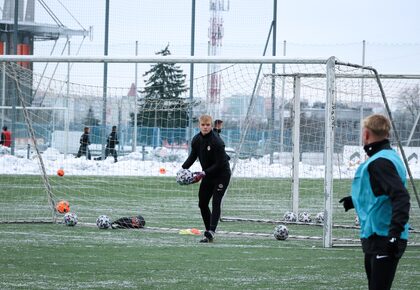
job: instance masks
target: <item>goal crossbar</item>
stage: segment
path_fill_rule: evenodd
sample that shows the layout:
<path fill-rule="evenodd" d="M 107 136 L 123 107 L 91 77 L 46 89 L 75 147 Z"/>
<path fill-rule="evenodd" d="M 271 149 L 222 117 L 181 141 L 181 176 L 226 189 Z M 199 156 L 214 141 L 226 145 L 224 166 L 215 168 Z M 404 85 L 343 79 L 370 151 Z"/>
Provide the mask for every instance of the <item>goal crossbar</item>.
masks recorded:
<path fill-rule="evenodd" d="M 216 57 L 208 56 L 204 57 L 188 56 L 126 56 L 122 57 L 114 56 L 45 56 L 23 55 L 2 55 L 0 58 L 0 62 L 55 62 L 88 63 L 216 63 L 220 64 L 225 63 L 250 64 L 250 63 L 281 64 L 326 64 L 329 58 L 316 58 L 308 59 L 304 58 L 272 57 Z"/>

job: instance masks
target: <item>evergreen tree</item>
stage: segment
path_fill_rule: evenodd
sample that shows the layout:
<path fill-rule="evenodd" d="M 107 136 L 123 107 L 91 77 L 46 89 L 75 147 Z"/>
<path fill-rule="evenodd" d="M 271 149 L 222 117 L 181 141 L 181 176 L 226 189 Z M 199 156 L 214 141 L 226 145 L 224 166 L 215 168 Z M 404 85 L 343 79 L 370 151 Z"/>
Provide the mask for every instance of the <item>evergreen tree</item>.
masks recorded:
<path fill-rule="evenodd" d="M 143 76 L 149 78 L 145 80 L 145 86 L 143 90 L 139 91 L 142 96 L 140 100 L 138 117 L 137 122 L 139 126 L 167 128 L 183 128 L 188 126 L 188 113 L 190 106 L 189 100 L 180 96 L 188 90 L 185 84 L 185 80 L 186 76 L 180 67 L 172 63 L 159 63 L 151 66 L 150 70 L 146 72 Z M 171 54 L 167 44 L 164 49 L 156 53 L 158 55 L 166 56 Z"/>
<path fill-rule="evenodd" d="M 100 120 L 95 117 L 94 112 L 91 106 L 88 111 L 87 116 L 86 116 L 84 124 L 87 126 L 98 126 L 100 124 Z"/>

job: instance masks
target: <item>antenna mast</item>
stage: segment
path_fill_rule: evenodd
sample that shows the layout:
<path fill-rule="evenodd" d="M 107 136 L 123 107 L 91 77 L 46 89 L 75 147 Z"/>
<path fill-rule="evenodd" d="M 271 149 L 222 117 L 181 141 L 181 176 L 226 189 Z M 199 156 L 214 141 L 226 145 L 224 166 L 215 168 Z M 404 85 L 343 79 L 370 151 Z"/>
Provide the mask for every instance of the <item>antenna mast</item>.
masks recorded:
<path fill-rule="evenodd" d="M 222 12 L 229 11 L 229 0 L 209 0 L 210 7 L 209 8 L 211 13 L 209 29 L 208 54 L 210 56 L 219 56 L 221 51 L 222 41 L 224 35 L 223 20 Z M 215 119 L 220 117 L 220 103 L 221 83 L 220 64 L 209 64 L 208 67 L 207 101 L 209 114 Z"/>

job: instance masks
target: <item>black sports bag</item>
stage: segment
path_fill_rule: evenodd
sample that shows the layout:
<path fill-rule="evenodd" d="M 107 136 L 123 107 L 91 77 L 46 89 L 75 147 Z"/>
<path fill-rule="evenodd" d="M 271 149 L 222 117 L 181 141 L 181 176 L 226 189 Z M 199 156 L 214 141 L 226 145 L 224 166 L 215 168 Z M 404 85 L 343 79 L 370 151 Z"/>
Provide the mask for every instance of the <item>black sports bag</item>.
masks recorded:
<path fill-rule="evenodd" d="M 145 219 L 140 215 L 136 215 L 138 216 L 127 217 L 123 217 L 116 220 L 112 222 L 111 226 L 113 227 L 111 228 L 129 228 L 136 229 L 143 228 L 145 225 Z"/>

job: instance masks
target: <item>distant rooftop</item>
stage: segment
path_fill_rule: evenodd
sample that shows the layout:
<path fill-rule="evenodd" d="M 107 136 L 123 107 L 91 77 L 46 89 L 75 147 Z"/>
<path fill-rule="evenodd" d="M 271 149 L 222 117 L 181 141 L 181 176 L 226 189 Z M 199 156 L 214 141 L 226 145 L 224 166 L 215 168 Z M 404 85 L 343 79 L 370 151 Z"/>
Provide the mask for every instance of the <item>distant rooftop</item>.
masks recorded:
<path fill-rule="evenodd" d="M 35 39 L 42 40 L 55 40 L 61 37 L 82 36 L 89 36 L 91 31 L 85 30 L 77 30 L 68 28 L 64 26 L 59 26 L 51 24 L 43 24 L 32 22 L 22 21 L 18 21 L 18 30 L 20 31 L 29 32 L 33 35 Z M 6 20 L 0 19 L 0 25 L 5 25 L 7 29 L 7 27 L 14 24 L 14 20 Z M 14 30 L 11 26 L 10 31 Z"/>

